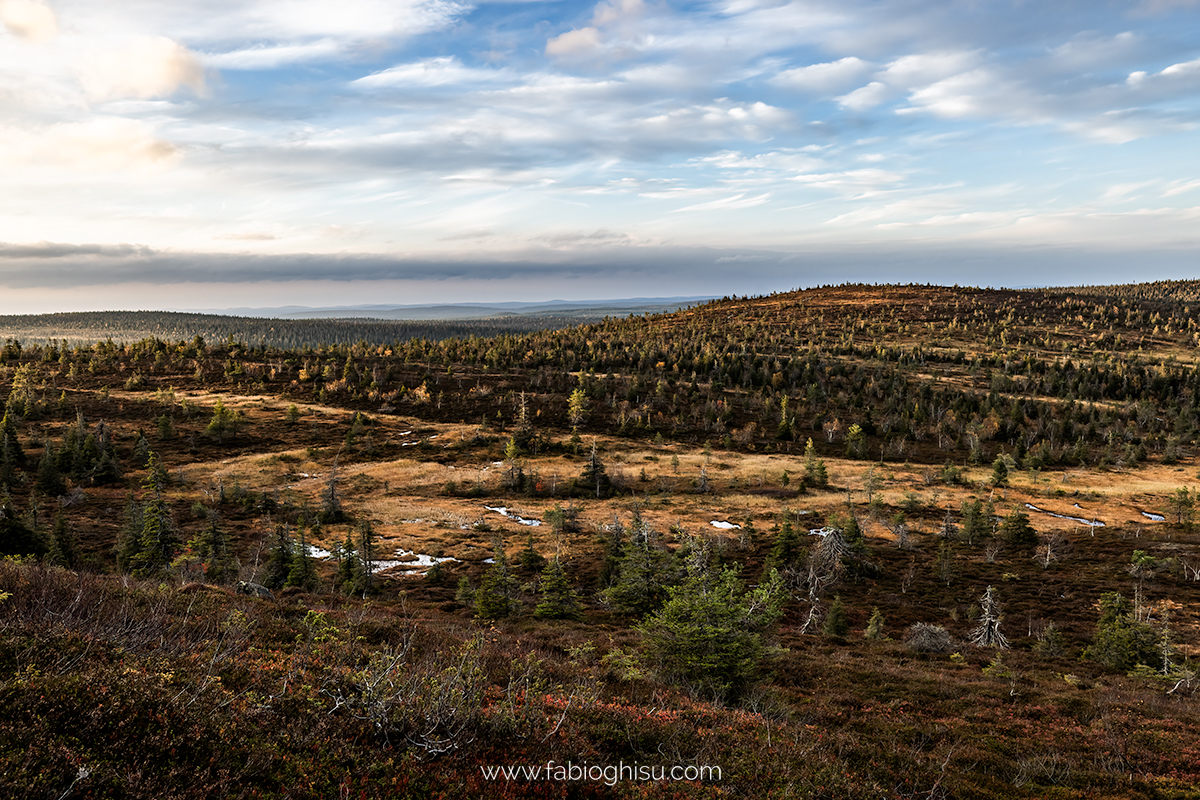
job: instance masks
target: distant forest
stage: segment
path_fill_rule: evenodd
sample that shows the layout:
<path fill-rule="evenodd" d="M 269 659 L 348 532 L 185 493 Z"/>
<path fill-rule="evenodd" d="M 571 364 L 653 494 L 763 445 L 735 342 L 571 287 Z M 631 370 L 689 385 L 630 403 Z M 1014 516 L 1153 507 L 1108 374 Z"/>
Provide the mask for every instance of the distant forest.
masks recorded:
<path fill-rule="evenodd" d="M 0 337 L 18 340 L 25 344 L 60 344 L 65 339 L 70 346 L 87 345 L 97 341 L 132 342 L 148 339 L 171 341 L 189 341 L 198 336 L 208 341 L 237 341 L 256 346 L 288 350 L 333 345 L 349 345 L 361 342 L 388 343 L 420 339 L 438 341 L 452 338 L 491 337 L 567 327 L 588 320 L 579 316 L 534 316 L 518 315 L 477 319 L 437 320 L 391 320 L 364 318 L 278 319 L 160 311 L 111 311 L 0 316 Z"/>

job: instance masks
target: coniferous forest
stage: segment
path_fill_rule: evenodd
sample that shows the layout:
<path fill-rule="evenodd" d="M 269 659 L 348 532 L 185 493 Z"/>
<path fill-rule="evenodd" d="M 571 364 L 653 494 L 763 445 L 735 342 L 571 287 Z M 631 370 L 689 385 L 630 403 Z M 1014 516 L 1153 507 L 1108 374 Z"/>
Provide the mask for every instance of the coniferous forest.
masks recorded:
<path fill-rule="evenodd" d="M 0 794 L 16 798 L 437 797 L 1189 798 L 1199 796 L 1200 533 L 1195 529 L 1200 471 L 1200 281 L 1022 290 L 924 286 L 829 286 L 762 297 L 728 297 L 676 312 L 573 324 L 525 320 L 518 325 L 354 320 L 220 321 L 163 316 L 149 337 L 122 339 L 154 316 L 97 318 L 56 338 L 0 330 L 0 693 Z M 591 779 L 549 770 L 570 764 L 597 767 Z M 653 768 L 609 780 L 618 765 Z"/>

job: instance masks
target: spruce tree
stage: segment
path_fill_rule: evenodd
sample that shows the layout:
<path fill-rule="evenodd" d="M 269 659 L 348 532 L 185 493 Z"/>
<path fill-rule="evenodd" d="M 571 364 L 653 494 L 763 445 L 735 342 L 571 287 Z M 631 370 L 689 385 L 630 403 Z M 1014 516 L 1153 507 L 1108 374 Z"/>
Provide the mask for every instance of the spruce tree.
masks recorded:
<path fill-rule="evenodd" d="M 534 613 L 537 617 L 547 619 L 578 619 L 583 615 L 578 597 L 571 584 L 559 559 L 556 557 L 547 564 L 541 575 L 541 586 L 542 598 Z"/>
<path fill-rule="evenodd" d="M 873 610 L 864 633 L 864 638 L 868 640 L 879 640 L 884 638 L 884 631 L 885 618 L 881 611 L 876 607 Z"/>
<path fill-rule="evenodd" d="M 348 533 L 343 543 L 338 549 L 339 564 L 334 579 L 334 587 L 336 591 L 348 594 L 353 593 L 355 582 L 355 564 L 357 556 L 349 534 Z"/>
<path fill-rule="evenodd" d="M 532 529 L 528 534 L 527 544 L 524 550 L 519 554 L 519 564 L 521 569 L 528 573 L 536 573 L 542 571 L 546 566 L 546 558 L 539 554 L 535 548 L 534 543 Z"/>
<path fill-rule="evenodd" d="M 1005 518 L 1000 527 L 999 532 L 1006 544 L 1015 548 L 1026 550 L 1031 550 L 1037 546 L 1038 542 L 1037 532 L 1030 524 L 1028 515 L 1018 507 Z"/>
<path fill-rule="evenodd" d="M 289 528 L 286 523 L 280 523 L 275 526 L 275 541 L 268 558 L 265 575 L 262 581 L 263 585 L 272 590 L 279 590 L 284 586 L 291 571 L 294 557 L 294 548 Z"/>
<path fill-rule="evenodd" d="M 786 594 L 779 573 L 773 572 L 753 591 L 743 590 L 737 566 L 717 570 L 697 561 L 692 561 L 684 582 L 669 589 L 669 597 L 662 608 L 635 627 L 643 634 L 647 651 L 662 677 L 683 686 L 696 696 L 720 702 L 733 701 L 744 695 L 759 676 L 768 650 L 763 640 L 764 632 L 779 619 Z"/>
<path fill-rule="evenodd" d="M 67 487 L 58 468 L 56 452 L 51 442 L 47 441 L 38 464 L 37 476 L 35 484 L 38 491 L 53 497 L 65 495 Z"/>
<path fill-rule="evenodd" d="M 284 583 L 284 587 L 295 587 L 307 591 L 314 591 L 319 587 L 320 583 L 315 564 L 310 552 L 306 536 L 306 522 L 302 517 L 297 526 L 297 540 L 290 570 Z"/>
<path fill-rule="evenodd" d="M 67 524 L 64 516 L 60 510 L 55 517 L 55 521 L 50 538 L 46 561 L 51 564 L 67 568 L 75 568 L 77 559 L 77 550 L 75 538 Z"/>
<path fill-rule="evenodd" d="M 823 624 L 823 630 L 826 635 L 836 639 L 844 639 L 850 630 L 850 624 L 840 595 L 835 595 Z"/>
<path fill-rule="evenodd" d="M 611 493 L 612 487 L 611 480 L 607 474 L 603 463 L 598 455 L 596 444 L 593 441 L 590 456 L 583 472 L 578 480 L 578 487 L 587 494 L 594 494 L 597 499 L 605 498 Z"/>
<path fill-rule="evenodd" d="M 151 452 L 148 464 L 147 476 L 143 482 L 143 501 L 141 505 L 142 528 L 138 541 L 137 551 L 131 560 L 132 573 L 138 577 L 146 577 L 165 568 L 170 565 L 178 539 L 168 506 L 163 496 L 163 479 L 166 473 L 156 453 Z"/>
<path fill-rule="evenodd" d="M 509 569 L 502 537 L 496 537 L 493 544 L 494 556 L 475 595 L 476 612 L 479 617 L 486 619 L 495 619 L 511 616 L 517 613 L 519 606 L 516 600 L 516 580 L 512 576 Z"/>
<path fill-rule="evenodd" d="M 669 555 L 662 547 L 657 533 L 639 514 L 635 514 L 628 540 L 624 543 L 614 582 L 600 594 L 601 601 L 618 613 L 628 616 L 642 616 L 657 609 L 666 598 L 666 586 L 674 582 Z"/>
<path fill-rule="evenodd" d="M 807 485 L 822 488 L 828 486 L 828 474 L 824 461 L 818 458 L 813 440 L 810 436 L 807 441 L 805 449 L 805 481 Z"/>

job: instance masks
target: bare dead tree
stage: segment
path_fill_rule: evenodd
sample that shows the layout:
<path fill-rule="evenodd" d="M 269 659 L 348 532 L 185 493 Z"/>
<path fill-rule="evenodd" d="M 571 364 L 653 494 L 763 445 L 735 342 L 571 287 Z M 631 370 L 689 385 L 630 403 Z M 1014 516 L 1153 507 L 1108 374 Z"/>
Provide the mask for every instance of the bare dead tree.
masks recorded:
<path fill-rule="evenodd" d="M 992 586 L 989 586 L 980 600 L 981 613 L 979 623 L 969 636 L 970 640 L 975 646 L 1002 649 L 1007 649 L 1009 645 L 1008 640 L 999 628 L 1003 618 L 999 601 Z"/>

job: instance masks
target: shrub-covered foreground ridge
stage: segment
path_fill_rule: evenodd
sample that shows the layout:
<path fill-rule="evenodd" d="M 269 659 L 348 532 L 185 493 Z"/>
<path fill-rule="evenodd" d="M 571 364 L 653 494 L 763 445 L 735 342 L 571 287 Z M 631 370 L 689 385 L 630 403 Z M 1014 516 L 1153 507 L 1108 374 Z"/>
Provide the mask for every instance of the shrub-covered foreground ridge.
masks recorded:
<path fill-rule="evenodd" d="M 392 342 L 291 351 L 195 340 L 4 347 L 0 386 L 8 397 L 0 430 L 0 589 L 0 795 L 16 797 L 660 797 L 1196 797 L 1200 778 L 1195 654 L 1200 642 L 1200 535 L 1194 532 L 1197 418 L 1194 287 L 1187 283 L 1035 292 L 899 287 L 842 287 L 715 303 L 673 314 L 492 339 Z M 721 777 L 672 781 L 487 778 L 487 768 L 558 765 L 718 766 Z"/>

